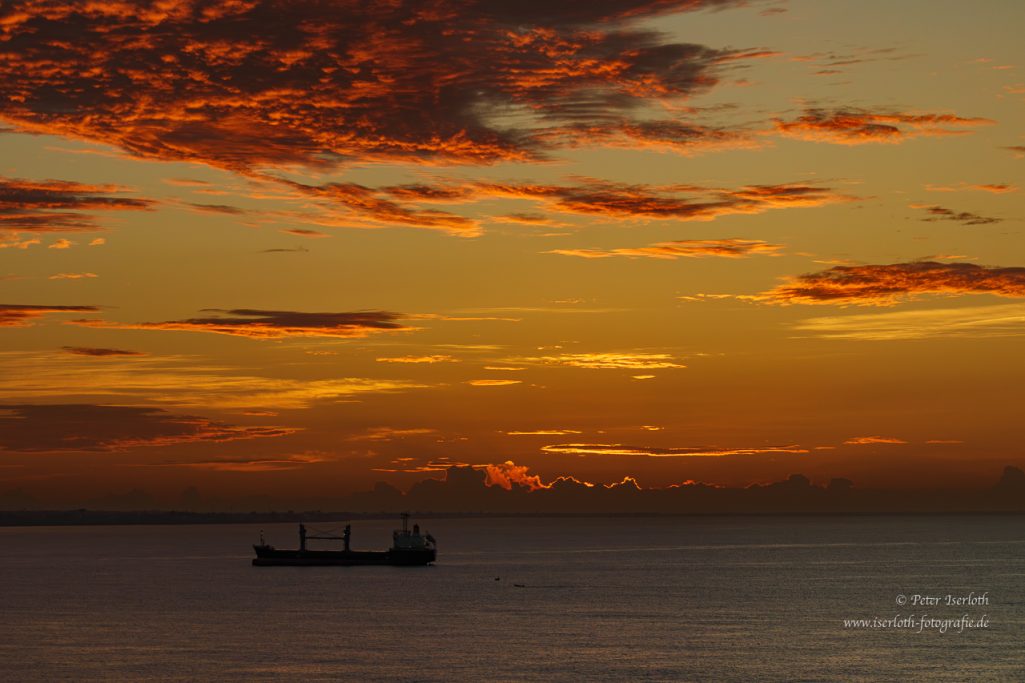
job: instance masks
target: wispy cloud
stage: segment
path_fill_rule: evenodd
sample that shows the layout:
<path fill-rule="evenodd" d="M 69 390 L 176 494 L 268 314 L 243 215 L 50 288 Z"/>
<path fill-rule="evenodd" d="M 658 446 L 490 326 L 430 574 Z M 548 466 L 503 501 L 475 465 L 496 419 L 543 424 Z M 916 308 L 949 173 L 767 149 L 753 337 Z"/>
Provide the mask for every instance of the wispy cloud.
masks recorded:
<path fill-rule="evenodd" d="M 201 442 L 223 442 L 244 439 L 281 437 L 296 432 L 292 428 L 273 426 L 254 427 L 230 425 L 195 416 L 173 414 L 158 408 L 80 404 L 58 404 L 20 405 L 10 404 L 0 406 L 4 413 L 0 423 L 0 451 L 25 452 L 87 451 L 100 452 L 123 451 L 139 447 L 165 446 Z"/>
<path fill-rule="evenodd" d="M 244 209 L 235 206 L 223 204 L 193 203 L 185 203 L 184 206 L 189 209 L 196 212 L 203 213 L 227 215 L 243 215 L 247 213 Z"/>
<path fill-rule="evenodd" d="M 176 461 L 159 463 L 145 466 L 162 467 L 176 467 L 223 472 L 251 473 L 284 471 L 297 469 L 331 460 L 325 454 L 311 451 L 305 453 L 266 458 L 225 458 L 213 460 L 185 461 Z"/>
<path fill-rule="evenodd" d="M 925 222 L 948 221 L 956 222 L 966 225 L 983 225 L 1000 223 L 1004 219 L 984 216 L 977 214 L 964 211 L 957 211 L 937 205 L 919 204 L 915 203 L 910 205 L 911 208 L 926 210 L 928 217 L 920 219 Z"/>
<path fill-rule="evenodd" d="M 988 294 L 1005 297 L 1025 297 L 1025 267 L 993 267 L 967 263 L 944 263 L 929 261 L 920 261 L 882 265 L 837 266 L 821 272 L 791 277 L 788 282 L 752 299 L 779 304 L 821 304 L 887 306 L 929 294 L 943 295 Z"/>
<path fill-rule="evenodd" d="M 316 239 L 328 238 L 331 235 L 320 231 L 310 229 L 294 228 L 289 229 L 283 229 L 281 232 L 301 237 Z"/>
<path fill-rule="evenodd" d="M 809 109 L 794 120 L 775 119 L 776 130 L 786 136 L 812 141 L 851 145 L 874 143 L 898 143 L 914 137 L 955 135 L 970 132 L 971 128 L 996 123 L 992 120 L 978 117 L 963 117 L 952 114 L 909 112 L 874 112 L 869 110 L 848 108 L 844 109 Z"/>
<path fill-rule="evenodd" d="M 705 221 L 728 215 L 761 213 L 772 209 L 814 207 L 859 199 L 814 182 L 799 182 L 731 187 L 615 183 L 591 178 L 573 177 L 562 183 L 537 183 L 517 181 L 475 181 L 457 178 L 435 178 L 434 182 L 375 187 L 351 183 L 308 184 L 282 180 L 276 181 L 290 188 L 286 199 L 298 208 L 270 213 L 275 219 L 326 227 L 365 229 L 402 227 L 432 230 L 466 238 L 482 235 L 486 222 L 513 222 L 551 226 L 567 226 L 563 219 L 572 216 L 600 216 L 603 220 L 621 222 L 656 220 Z M 496 199 L 513 199 L 534 202 L 541 211 L 486 214 Z M 436 208 L 436 204 L 478 205 L 456 211 Z"/>
<path fill-rule="evenodd" d="M 95 273 L 85 272 L 76 273 L 72 272 L 73 273 L 60 273 L 49 276 L 48 279 L 53 280 L 69 280 L 92 279 L 99 277 Z"/>
<path fill-rule="evenodd" d="M 392 357 L 382 357 L 376 358 L 377 362 L 404 364 L 432 364 L 446 362 L 458 362 L 460 360 L 450 355 L 440 354 L 434 354 L 432 355 L 419 355 L 421 356 L 412 355 Z"/>
<path fill-rule="evenodd" d="M 293 378 L 255 375 L 241 369 L 198 364 L 185 358 L 149 356 L 108 356 L 101 364 L 83 354 L 9 352 L 1 358 L 5 363 L 4 383 L 0 383 L 0 400 L 15 402 L 56 400 L 101 403 L 109 402 L 187 407 L 191 409 L 301 409 L 318 402 L 334 402 L 358 400 L 365 396 L 425 389 L 430 385 L 406 380 L 359 377 Z"/>
<path fill-rule="evenodd" d="M 93 232 L 102 229 L 91 214 L 96 211 L 141 210 L 150 208 L 155 203 L 151 200 L 122 196 L 128 189 L 114 185 L 98 185 L 59 180 L 29 180 L 0 176 L 0 232 L 25 233 Z"/>
<path fill-rule="evenodd" d="M 908 442 L 902 439 L 893 437 L 871 436 L 851 437 L 843 442 L 846 445 L 906 445 Z"/>
<path fill-rule="evenodd" d="M 83 347 L 73 346 L 65 346 L 61 348 L 68 353 L 75 355 L 83 356 L 109 358 L 112 357 L 141 356 L 147 355 L 141 352 L 112 348 Z"/>
<path fill-rule="evenodd" d="M 483 231 L 477 221 L 451 212 L 421 208 L 409 203 L 400 203 L 386 197 L 383 191 L 353 183 L 333 183 L 317 186 L 287 181 L 288 186 L 302 194 L 319 201 L 322 207 L 320 214 L 294 214 L 299 218 L 323 226 L 366 228 L 395 226 L 435 230 L 463 237 L 476 237 Z M 333 209 L 338 209 L 345 212 L 334 216 Z"/>
<path fill-rule="evenodd" d="M 900 61 L 915 56 L 907 53 L 898 52 L 896 48 L 861 48 L 846 52 L 829 51 L 791 56 L 791 61 L 808 63 L 814 76 L 829 76 L 846 73 L 850 67 L 866 63 L 885 61 Z"/>
<path fill-rule="evenodd" d="M 925 190 L 931 192 L 941 192 L 948 193 L 953 192 L 976 191 L 986 192 L 992 194 L 1004 194 L 1017 192 L 1018 187 L 1012 184 L 1004 183 L 976 184 L 962 183 L 952 185 L 947 185 L 925 184 Z"/>
<path fill-rule="evenodd" d="M 550 250 L 545 253 L 573 256 L 590 259 L 600 259 L 613 257 L 648 258 L 671 260 L 679 258 L 723 257 L 728 258 L 742 258 L 754 255 L 775 255 L 784 246 L 757 240 L 746 240 L 734 238 L 711 240 L 680 240 L 656 243 L 647 247 L 619 248 L 606 250 L 594 249 L 560 249 Z"/>
<path fill-rule="evenodd" d="M 669 354 L 659 353 L 624 352 L 593 352 L 530 357 L 511 359 L 511 362 L 517 362 L 574 367 L 590 369 L 615 369 L 638 370 L 665 369 L 678 369 L 686 367 Z"/>
<path fill-rule="evenodd" d="M 412 436 L 424 436 L 437 434 L 438 430 L 431 428 L 398 428 L 383 426 L 369 428 L 365 432 L 348 437 L 348 441 L 391 441 Z"/>
<path fill-rule="evenodd" d="M 262 253 L 308 253 L 310 250 L 305 247 L 299 246 L 300 247 L 288 248 L 275 248 L 265 249 L 260 252 Z"/>
<path fill-rule="evenodd" d="M 972 337 L 996 337 L 1025 335 L 1025 304 L 1002 304 L 990 306 L 960 308 L 896 311 L 881 313 L 820 317 L 805 319 L 795 324 L 794 329 L 822 338 L 877 341 L 947 337 L 967 338 Z"/>
<path fill-rule="evenodd" d="M 384 311 L 367 311 L 332 313 L 322 313 L 249 309 L 205 309 L 211 312 L 226 314 L 215 316 L 162 322 L 126 323 L 97 320 L 74 320 L 72 324 L 100 328 L 204 332 L 260 339 L 277 339 L 285 337 L 311 337 L 361 338 L 376 333 L 398 331 L 407 331 L 413 329 L 397 322 L 401 314 Z"/>
<path fill-rule="evenodd" d="M 755 214 L 778 208 L 812 207 L 857 199 L 814 183 L 795 182 L 770 185 L 754 185 L 730 188 L 689 185 L 654 185 L 615 183 L 579 177 L 575 183 L 562 185 L 507 182 L 477 182 L 460 186 L 466 202 L 491 197 L 501 197 L 537 201 L 551 212 L 602 217 L 609 220 L 711 220 L 719 216 L 738 214 Z"/>
<path fill-rule="evenodd" d="M 20 327 L 31 326 L 37 319 L 50 314 L 63 314 L 96 312 L 100 309 L 95 306 L 54 306 L 34 305 L 0 304 L 0 327 Z"/>

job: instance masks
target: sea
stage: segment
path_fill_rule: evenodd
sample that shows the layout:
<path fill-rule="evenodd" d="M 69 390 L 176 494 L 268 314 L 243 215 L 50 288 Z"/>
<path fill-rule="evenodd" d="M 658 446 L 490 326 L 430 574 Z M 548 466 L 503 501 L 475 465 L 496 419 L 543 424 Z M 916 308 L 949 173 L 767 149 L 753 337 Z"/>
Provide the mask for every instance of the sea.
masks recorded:
<path fill-rule="evenodd" d="M 438 541 L 438 562 L 428 567 L 252 567 L 252 547 L 262 533 L 277 548 L 296 547 L 295 524 L 249 525 L 0 527 L 0 680 L 259 681 L 265 680 L 414 681 L 1025 681 L 1025 516 L 968 515 L 956 516 L 449 518 L 419 520 Z M 354 520 L 353 548 L 387 548 L 395 520 Z M 323 532 L 346 522 L 309 524 Z"/>

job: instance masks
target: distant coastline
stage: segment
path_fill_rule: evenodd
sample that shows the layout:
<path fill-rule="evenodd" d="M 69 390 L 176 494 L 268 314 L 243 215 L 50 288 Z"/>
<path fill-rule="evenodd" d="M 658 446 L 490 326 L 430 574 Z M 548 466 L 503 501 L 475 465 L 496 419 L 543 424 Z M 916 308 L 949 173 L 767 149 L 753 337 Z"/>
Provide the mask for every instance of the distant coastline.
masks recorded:
<path fill-rule="evenodd" d="M 242 512 L 202 504 L 201 499 L 181 508 L 139 504 L 106 507 L 102 503 L 66 509 L 8 503 L 0 513 L 0 526 L 267 523 L 391 518 L 406 510 L 424 518 L 459 517 L 533 517 L 784 515 L 819 516 L 852 515 L 1025 514 L 1025 471 L 1008 465 L 993 486 L 979 489 L 931 489 L 905 490 L 859 489 L 848 479 L 834 479 L 824 486 L 814 485 L 806 476 L 795 474 L 783 481 L 733 488 L 694 483 L 660 489 L 641 489 L 632 479 L 604 487 L 564 479 L 542 489 L 510 483 L 508 488 L 487 485 L 485 473 L 470 467 L 449 467 L 445 478 L 424 480 L 404 493 L 381 482 L 371 491 L 355 493 L 322 503 Z"/>
<path fill-rule="evenodd" d="M 174 511 L 53 510 L 49 511 L 0 511 L 0 527 L 73 526 L 126 526 L 145 525 L 154 526 L 232 524 L 263 524 L 304 522 L 332 522 L 340 520 L 367 520 L 394 519 L 399 513 L 384 512 L 368 513 L 308 511 L 228 513 L 218 512 L 205 513 Z M 577 518 L 670 518 L 749 517 L 852 517 L 897 516 L 919 517 L 944 516 L 1014 516 L 1025 515 L 1025 509 L 1013 510 L 945 510 L 923 511 L 848 511 L 780 512 L 776 511 L 704 512 L 415 512 L 419 519 Z"/>

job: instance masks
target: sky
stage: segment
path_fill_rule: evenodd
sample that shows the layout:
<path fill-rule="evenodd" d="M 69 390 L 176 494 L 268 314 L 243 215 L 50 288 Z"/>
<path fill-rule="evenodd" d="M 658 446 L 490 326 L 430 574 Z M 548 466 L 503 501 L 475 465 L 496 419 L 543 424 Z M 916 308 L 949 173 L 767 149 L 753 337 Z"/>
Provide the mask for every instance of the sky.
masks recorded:
<path fill-rule="evenodd" d="M 1025 255 L 1022 227 L 1025 151 L 1025 54 L 1019 41 L 1025 6 L 1013 0 L 864 2 L 690 0 L 294 2 L 259 0 L 64 1 L 20 0 L 0 6 L 0 412 L 0 498 L 79 506 L 129 491 L 169 507 L 188 490 L 219 500 L 271 499 L 293 505 L 388 483 L 403 490 L 454 465 L 475 466 L 490 486 L 544 488 L 563 477 L 607 486 L 630 477 L 643 489 L 693 482 L 737 488 L 802 474 L 818 484 L 843 476 L 862 488 L 915 489 L 991 485 L 1006 464 L 1021 466 Z"/>

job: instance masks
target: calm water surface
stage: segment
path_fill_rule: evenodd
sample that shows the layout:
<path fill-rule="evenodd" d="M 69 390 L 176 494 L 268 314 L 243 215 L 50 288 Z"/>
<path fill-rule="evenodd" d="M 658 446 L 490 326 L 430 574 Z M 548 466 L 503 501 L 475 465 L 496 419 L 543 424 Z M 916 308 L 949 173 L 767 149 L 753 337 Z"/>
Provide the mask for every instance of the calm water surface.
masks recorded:
<path fill-rule="evenodd" d="M 423 525 L 439 539 L 439 564 L 429 568 L 254 568 L 249 563 L 260 528 L 244 525 L 0 528 L 0 680 L 395 680 L 404 681 L 601 680 L 918 680 L 1025 681 L 1025 516 L 946 516 L 942 517 L 495 519 L 429 520 Z M 962 618 L 987 619 L 988 628 L 929 627 L 846 628 L 843 619 Z M 354 522 L 354 548 L 386 547 L 392 521 Z M 913 605 L 914 596 L 962 595 L 987 593 L 988 604 L 971 606 Z M 267 540 L 281 548 L 295 546 L 295 525 L 266 525 Z"/>

